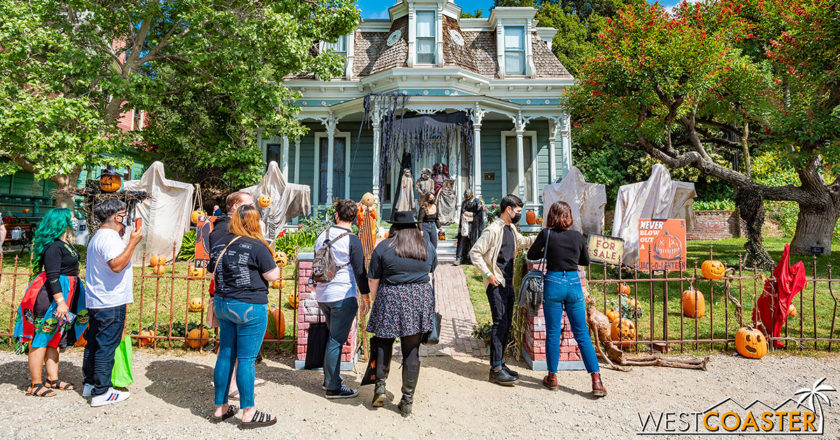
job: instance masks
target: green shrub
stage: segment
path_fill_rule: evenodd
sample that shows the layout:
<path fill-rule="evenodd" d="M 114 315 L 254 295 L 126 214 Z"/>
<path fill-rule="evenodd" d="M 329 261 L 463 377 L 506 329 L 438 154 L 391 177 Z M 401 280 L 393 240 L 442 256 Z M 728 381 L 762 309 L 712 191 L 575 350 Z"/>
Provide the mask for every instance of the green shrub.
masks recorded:
<path fill-rule="evenodd" d="M 735 210 L 735 204 L 733 200 L 695 200 L 693 204 L 693 208 L 695 211 L 708 210 Z"/>
<path fill-rule="evenodd" d="M 178 255 L 178 259 L 187 261 L 193 259 L 195 255 L 196 241 L 196 231 L 192 229 L 183 236 L 181 248 Z"/>

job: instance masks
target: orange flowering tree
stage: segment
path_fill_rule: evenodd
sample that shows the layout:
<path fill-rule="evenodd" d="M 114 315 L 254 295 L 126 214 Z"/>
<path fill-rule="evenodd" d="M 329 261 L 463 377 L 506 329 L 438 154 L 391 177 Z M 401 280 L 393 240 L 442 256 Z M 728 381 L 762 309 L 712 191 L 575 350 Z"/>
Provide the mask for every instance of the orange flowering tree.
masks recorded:
<path fill-rule="evenodd" d="M 762 244 L 761 229 L 764 219 L 763 200 L 796 201 L 800 207 L 799 225 L 793 241 L 793 251 L 806 252 L 814 245 L 830 250 L 832 229 L 840 214 L 840 182 L 836 177 L 836 162 L 825 159 L 836 157 L 838 148 L 837 98 L 831 98 L 831 83 L 836 89 L 837 49 L 840 38 L 819 26 L 808 27 L 801 17 L 826 17 L 824 28 L 834 26 L 828 19 L 837 8 L 817 0 L 795 2 L 807 13 L 801 14 L 787 2 L 755 1 L 747 5 L 728 0 L 692 4 L 683 3 L 669 13 L 658 5 L 628 7 L 599 34 L 599 53 L 586 61 L 578 77 L 579 84 L 568 96 L 568 102 L 578 120 L 574 128 L 577 138 L 585 143 L 608 143 L 643 151 L 672 168 L 691 167 L 731 185 L 748 234 L 747 257 L 760 267 L 768 267 L 773 263 Z M 751 176 L 750 159 L 754 153 L 769 151 L 781 153 L 800 175 L 801 185 L 770 185 L 757 183 Z M 791 41 L 822 48 L 819 52 L 806 54 L 794 49 Z M 819 70 L 830 65 L 833 49 L 835 78 Z M 834 183 L 826 184 L 825 176 L 834 176 Z"/>

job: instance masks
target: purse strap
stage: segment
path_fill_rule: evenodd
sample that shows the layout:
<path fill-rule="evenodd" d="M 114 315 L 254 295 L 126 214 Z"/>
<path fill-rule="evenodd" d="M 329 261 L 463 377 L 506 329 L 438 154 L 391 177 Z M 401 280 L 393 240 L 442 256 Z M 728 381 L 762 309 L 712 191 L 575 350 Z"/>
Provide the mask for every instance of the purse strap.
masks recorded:
<path fill-rule="evenodd" d="M 544 272 L 547 266 L 547 252 L 549 245 L 551 229 L 546 228 L 547 234 L 544 247 L 544 255 L 543 257 L 542 268 Z"/>
<path fill-rule="evenodd" d="M 213 273 L 215 279 L 216 272 L 220 261 L 221 261 L 222 257 L 228 249 L 234 242 L 240 238 L 240 236 L 236 236 L 227 244 L 223 250 L 219 255 L 215 264 Z"/>

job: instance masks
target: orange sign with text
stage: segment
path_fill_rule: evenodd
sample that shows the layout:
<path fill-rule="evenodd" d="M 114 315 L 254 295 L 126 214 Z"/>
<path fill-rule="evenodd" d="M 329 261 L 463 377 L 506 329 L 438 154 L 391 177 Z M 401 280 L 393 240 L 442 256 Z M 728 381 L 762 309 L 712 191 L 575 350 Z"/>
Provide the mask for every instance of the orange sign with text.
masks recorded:
<path fill-rule="evenodd" d="M 638 269 L 644 271 L 680 271 L 686 269 L 686 228 L 684 219 L 639 219 L 639 260 Z"/>

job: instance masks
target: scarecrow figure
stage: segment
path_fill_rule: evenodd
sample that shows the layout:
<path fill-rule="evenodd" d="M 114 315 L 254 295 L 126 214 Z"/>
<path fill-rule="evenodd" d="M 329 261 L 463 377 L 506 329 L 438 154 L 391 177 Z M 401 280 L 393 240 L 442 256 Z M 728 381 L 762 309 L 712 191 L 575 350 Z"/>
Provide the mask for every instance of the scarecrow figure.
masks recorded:
<path fill-rule="evenodd" d="M 361 239 L 366 265 L 369 260 L 376 243 L 376 224 L 377 214 L 375 204 L 376 199 L 372 193 L 365 193 L 360 202 L 357 211 L 357 225 L 359 229 L 358 235 Z"/>

